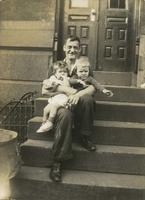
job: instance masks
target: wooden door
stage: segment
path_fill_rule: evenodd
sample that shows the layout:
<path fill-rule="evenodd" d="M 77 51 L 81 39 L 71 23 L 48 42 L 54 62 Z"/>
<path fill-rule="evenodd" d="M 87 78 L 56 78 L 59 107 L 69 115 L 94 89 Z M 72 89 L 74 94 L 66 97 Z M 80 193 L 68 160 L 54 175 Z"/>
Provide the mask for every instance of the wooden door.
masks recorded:
<path fill-rule="evenodd" d="M 132 60 L 134 59 L 135 55 L 135 40 L 136 39 L 132 37 L 135 37 L 134 22 L 134 7 L 135 1 L 133 0 L 100 0 L 99 23 L 99 31 L 98 42 L 99 40 L 98 49 L 98 61 L 97 68 L 98 70 L 109 71 L 131 71 L 133 67 L 134 66 L 130 66 L 133 64 Z"/>
<path fill-rule="evenodd" d="M 97 47 L 96 49 L 97 43 L 97 23 L 98 9 L 98 5 L 99 1 L 89 0 L 65 0 L 64 3 L 64 33 L 63 37 L 64 41 L 68 36 L 73 36 L 78 35 L 76 36 L 80 37 L 81 43 L 81 54 L 84 56 L 88 56 L 90 60 L 92 66 L 96 67 L 96 55 Z"/>
<path fill-rule="evenodd" d="M 133 71 L 134 66 L 135 62 L 135 44 L 136 40 L 135 36 L 135 17 L 134 13 L 135 9 L 135 5 L 138 0 L 64 0 L 62 21 L 63 21 L 61 28 L 61 35 L 60 40 L 64 42 L 66 38 L 70 35 L 72 36 L 75 35 L 79 36 L 81 41 L 81 51 L 82 55 L 89 57 L 93 70 L 110 71 Z"/>

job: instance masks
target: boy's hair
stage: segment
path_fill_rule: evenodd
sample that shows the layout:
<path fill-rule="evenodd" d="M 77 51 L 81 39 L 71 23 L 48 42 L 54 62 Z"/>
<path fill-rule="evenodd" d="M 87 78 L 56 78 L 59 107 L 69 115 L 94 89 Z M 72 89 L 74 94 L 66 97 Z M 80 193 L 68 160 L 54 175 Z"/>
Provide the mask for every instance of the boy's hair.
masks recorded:
<path fill-rule="evenodd" d="M 65 43 L 66 45 L 67 41 L 78 41 L 80 47 L 80 38 L 76 36 L 70 36 L 66 39 Z"/>
<path fill-rule="evenodd" d="M 75 66 L 77 70 L 77 66 L 81 66 L 88 67 L 90 70 L 90 63 L 88 58 L 84 56 L 82 56 L 76 60 L 75 65 Z"/>
<path fill-rule="evenodd" d="M 53 63 L 53 74 L 55 74 L 58 69 L 66 69 L 68 74 L 68 68 L 65 62 L 63 61 L 55 61 L 57 62 Z"/>

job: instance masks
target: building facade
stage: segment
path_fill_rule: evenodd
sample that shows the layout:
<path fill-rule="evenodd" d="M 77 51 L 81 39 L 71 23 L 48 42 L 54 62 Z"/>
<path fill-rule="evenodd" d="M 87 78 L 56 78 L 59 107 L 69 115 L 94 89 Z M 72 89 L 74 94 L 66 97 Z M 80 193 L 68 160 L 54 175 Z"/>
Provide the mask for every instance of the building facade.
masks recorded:
<path fill-rule="evenodd" d="M 1 0 L 0 3 L 0 85 L 0 106 L 14 98 L 18 98 L 26 92 L 33 91 L 37 91 L 39 96 L 41 93 L 41 81 L 47 77 L 47 71 L 50 63 L 54 60 L 63 58 L 63 44 L 68 35 L 74 36 L 75 35 L 79 36 L 81 40 L 81 55 L 89 57 L 95 77 L 103 84 L 109 84 L 127 86 L 139 86 L 144 79 L 145 47 L 145 0 L 30 0 Z"/>

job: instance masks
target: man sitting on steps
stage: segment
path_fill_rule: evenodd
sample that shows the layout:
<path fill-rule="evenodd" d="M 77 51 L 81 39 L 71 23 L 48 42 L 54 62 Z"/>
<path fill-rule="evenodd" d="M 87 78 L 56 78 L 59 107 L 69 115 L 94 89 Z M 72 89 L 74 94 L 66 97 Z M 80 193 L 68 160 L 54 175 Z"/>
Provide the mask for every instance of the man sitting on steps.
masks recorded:
<path fill-rule="evenodd" d="M 70 103 L 75 106 L 75 110 L 78 112 L 72 113 L 71 109 L 62 108 L 58 109 L 54 124 L 54 141 L 52 149 L 53 159 L 53 163 L 49 175 L 52 180 L 56 182 L 60 182 L 62 180 L 61 167 L 64 160 L 72 159 L 73 155 L 72 154 L 72 133 L 73 117 L 75 120 L 75 117 L 80 120 L 75 125 L 76 129 L 80 135 L 81 141 L 81 145 L 89 151 L 95 151 L 96 147 L 90 139 L 93 130 L 94 110 L 94 98 L 91 96 L 95 93 L 95 88 L 91 85 L 84 89 L 74 94 L 73 88 L 69 89 L 66 87 L 61 85 L 57 86 L 51 89 L 51 91 L 46 91 L 45 94 L 49 96 L 51 92 L 62 92 L 66 93 L 69 97 L 68 98 Z M 63 49 L 66 56 L 64 60 L 68 66 L 69 72 L 70 77 L 74 75 L 76 59 L 79 57 L 80 51 L 80 41 L 78 37 L 71 37 L 66 40 Z M 48 76 L 52 76 L 52 70 L 50 66 Z"/>

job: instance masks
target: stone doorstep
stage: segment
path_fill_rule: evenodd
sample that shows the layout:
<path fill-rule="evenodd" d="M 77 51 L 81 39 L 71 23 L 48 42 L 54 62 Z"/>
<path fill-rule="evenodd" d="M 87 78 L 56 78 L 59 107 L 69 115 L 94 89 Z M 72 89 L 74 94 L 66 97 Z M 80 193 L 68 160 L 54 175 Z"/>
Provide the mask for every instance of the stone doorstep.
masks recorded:
<path fill-rule="evenodd" d="M 64 166 L 67 169 L 83 170 L 92 171 L 108 172 L 117 173 L 134 174 L 138 174 L 142 175 L 145 174 L 145 148 L 141 147 L 135 147 L 104 145 L 97 145 L 97 151 L 95 152 L 89 152 L 77 144 L 73 144 L 74 157 L 75 158 L 65 163 Z M 49 141 L 33 140 L 28 140 L 21 146 L 21 150 L 22 160 L 23 160 L 25 165 L 36 166 L 42 166 L 40 167 L 50 166 L 52 162 L 52 158 L 51 149 L 53 143 Z"/>
<path fill-rule="evenodd" d="M 95 99 L 98 101 L 107 101 L 118 102 L 122 102 L 139 103 L 145 103 L 145 90 L 142 88 L 133 87 L 113 86 L 104 86 L 108 89 L 113 91 L 112 92 L 114 93 L 114 96 L 109 98 L 105 95 L 99 91 L 97 91 L 95 95 Z M 43 96 L 39 96 L 41 97 L 36 98 L 36 101 L 40 101 L 42 100 L 47 101 L 47 97 Z"/>
<path fill-rule="evenodd" d="M 119 121 L 136 122 L 145 122 L 145 103 L 134 103 L 122 102 L 96 101 L 96 113 L 95 118 L 98 120 L 115 121 Z M 43 114 L 43 109 L 47 103 L 47 101 L 43 99 L 42 101 L 42 99 L 35 102 L 35 116 L 42 116 Z"/>
<path fill-rule="evenodd" d="M 94 123 L 94 133 L 92 137 L 94 142 L 97 144 L 107 144 L 125 146 L 145 146 L 145 123 L 124 122 L 114 121 L 103 121 L 95 120 Z M 28 123 L 28 137 L 29 139 L 40 140 L 53 140 L 53 133 L 50 132 L 48 133 L 37 134 L 36 131 L 39 127 L 42 122 L 42 117 L 35 117 L 31 119 L 30 119 Z M 74 141 L 78 140 L 78 138 L 74 136 Z"/>
<path fill-rule="evenodd" d="M 67 200 L 94 200 L 98 199 L 105 200 L 114 200 L 112 199 L 127 200 L 129 199 L 134 200 L 144 200 L 145 184 L 145 176 L 130 175 L 126 175 L 109 173 L 102 173 L 79 171 L 67 170 L 63 170 L 63 179 L 62 183 L 52 183 L 48 176 L 49 172 L 49 168 L 42 168 L 23 166 L 20 172 L 15 178 L 11 180 L 12 198 L 20 199 L 25 200 L 38 200 L 42 199 L 45 200 L 52 200 L 57 199 L 62 200 L 66 199 Z"/>

